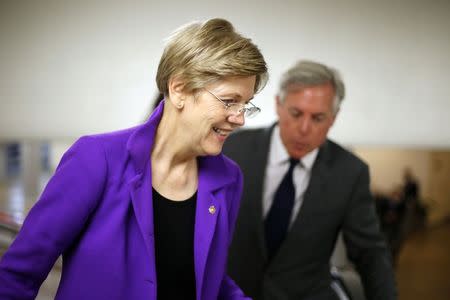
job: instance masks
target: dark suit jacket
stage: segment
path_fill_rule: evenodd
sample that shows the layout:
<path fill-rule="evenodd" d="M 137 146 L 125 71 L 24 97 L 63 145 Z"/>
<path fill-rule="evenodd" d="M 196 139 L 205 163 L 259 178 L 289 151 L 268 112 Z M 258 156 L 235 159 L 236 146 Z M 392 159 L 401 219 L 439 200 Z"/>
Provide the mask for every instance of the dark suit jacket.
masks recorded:
<path fill-rule="evenodd" d="M 338 232 L 342 230 L 349 258 L 354 262 L 363 282 L 367 298 L 381 300 L 396 299 L 396 290 L 390 255 L 379 227 L 374 206 L 374 202 L 369 190 L 369 174 L 367 165 L 355 156 L 335 143 L 328 140 L 322 146 L 313 167 L 310 182 L 304 196 L 304 201 L 297 217 L 280 249 L 272 261 L 268 261 L 264 238 L 262 210 L 262 196 L 264 177 L 273 126 L 269 128 L 242 130 L 227 138 L 223 151 L 240 165 L 244 174 L 244 192 L 229 258 L 229 272 L 246 294 L 256 299 L 278 300 L 319 299 L 337 299 L 330 287 L 330 257 L 334 247 Z"/>

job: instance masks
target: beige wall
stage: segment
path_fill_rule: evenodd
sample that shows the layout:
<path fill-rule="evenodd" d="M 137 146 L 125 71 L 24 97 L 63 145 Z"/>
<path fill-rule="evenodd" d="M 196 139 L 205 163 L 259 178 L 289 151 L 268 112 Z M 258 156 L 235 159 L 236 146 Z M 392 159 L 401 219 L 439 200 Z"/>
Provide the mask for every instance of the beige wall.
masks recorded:
<path fill-rule="evenodd" d="M 413 150 L 393 148 L 375 148 L 355 147 L 354 152 L 369 164 L 370 168 L 372 189 L 388 193 L 388 192 L 402 184 L 404 168 L 410 168 L 420 184 L 420 191 L 424 204 L 429 207 L 428 223 L 431 225 L 441 222 L 445 218 L 450 217 L 450 152 L 446 151 Z"/>
<path fill-rule="evenodd" d="M 372 148 L 356 147 L 354 150 L 355 153 L 368 163 L 370 167 L 372 188 L 375 190 L 380 190 L 383 192 L 387 192 L 391 190 L 396 186 L 402 184 L 403 176 L 403 172 L 405 168 L 409 167 L 417 178 L 420 184 L 423 195 L 425 197 L 429 196 L 429 188 L 428 183 L 430 159 L 430 152 L 425 150 L 415 150 L 380 148 Z"/>
<path fill-rule="evenodd" d="M 450 216 L 450 152 L 437 151 L 432 153 L 431 152 L 430 165 L 430 175 L 429 182 L 431 203 L 430 204 L 431 209 L 429 219 L 432 224 Z"/>

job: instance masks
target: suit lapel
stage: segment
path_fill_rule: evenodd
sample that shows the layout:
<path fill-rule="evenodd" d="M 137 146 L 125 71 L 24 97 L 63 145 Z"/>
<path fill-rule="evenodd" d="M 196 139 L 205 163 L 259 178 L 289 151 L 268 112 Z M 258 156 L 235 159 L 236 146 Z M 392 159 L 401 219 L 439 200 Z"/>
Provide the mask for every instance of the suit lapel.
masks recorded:
<path fill-rule="evenodd" d="M 303 219 L 310 215 L 311 210 L 319 211 L 322 206 L 326 205 L 326 200 L 323 196 L 326 190 L 326 186 L 328 182 L 329 175 L 328 168 L 323 160 L 319 160 L 314 166 L 312 170 L 309 184 L 303 198 L 303 202 L 298 215 L 294 223 L 292 228 L 294 231 L 298 228 L 298 224 L 302 222 L 302 218 Z"/>
<path fill-rule="evenodd" d="M 326 200 L 323 196 L 326 190 L 326 186 L 328 183 L 330 173 L 329 170 L 329 165 L 330 155 L 329 151 L 328 142 L 325 142 L 323 146 L 320 148 L 318 156 L 314 165 L 312 169 L 311 174 L 310 181 L 307 189 L 304 194 L 303 203 L 296 221 L 301 220 L 303 216 L 308 216 L 311 209 L 320 210 L 323 206 L 327 205 Z"/>
<path fill-rule="evenodd" d="M 326 141 L 323 146 L 320 148 L 319 153 L 312 169 L 311 174 L 310 181 L 303 198 L 303 202 L 300 208 L 299 212 L 286 237 L 286 239 L 281 246 L 277 257 L 285 257 L 284 253 L 284 249 L 288 249 L 290 245 L 295 239 L 294 237 L 310 225 L 308 224 L 308 219 L 312 216 L 314 216 L 314 212 L 320 211 L 323 207 L 327 205 L 324 195 L 329 179 L 329 168 L 328 164 L 330 157 Z"/>
<path fill-rule="evenodd" d="M 263 192 L 264 181 L 268 159 L 272 132 L 276 124 L 263 130 L 255 140 L 257 141 L 254 145 L 252 160 L 249 161 L 245 174 L 249 174 L 251 176 L 246 176 L 245 179 L 244 185 L 247 185 L 244 190 L 248 191 L 248 195 L 244 195 L 243 199 L 250 199 L 251 203 L 249 207 L 251 207 L 249 213 L 255 227 L 256 227 L 258 238 L 258 245 L 263 256 L 267 261 L 268 257 L 265 240 L 265 236 L 263 218 L 263 210 L 262 206 Z"/>

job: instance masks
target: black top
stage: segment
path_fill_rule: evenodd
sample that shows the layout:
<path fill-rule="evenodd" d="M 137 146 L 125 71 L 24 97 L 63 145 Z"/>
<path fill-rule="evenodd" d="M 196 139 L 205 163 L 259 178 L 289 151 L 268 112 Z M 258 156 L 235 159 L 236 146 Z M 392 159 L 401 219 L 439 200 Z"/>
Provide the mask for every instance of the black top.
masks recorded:
<path fill-rule="evenodd" d="M 157 300 L 171 300 L 175 299 L 184 300 L 195 300 L 196 296 L 194 261 L 194 233 L 196 202 L 197 192 L 188 199 L 183 201 L 175 201 L 168 199 L 161 195 L 154 189 L 152 188 L 154 216 L 155 247 L 157 282 Z"/>

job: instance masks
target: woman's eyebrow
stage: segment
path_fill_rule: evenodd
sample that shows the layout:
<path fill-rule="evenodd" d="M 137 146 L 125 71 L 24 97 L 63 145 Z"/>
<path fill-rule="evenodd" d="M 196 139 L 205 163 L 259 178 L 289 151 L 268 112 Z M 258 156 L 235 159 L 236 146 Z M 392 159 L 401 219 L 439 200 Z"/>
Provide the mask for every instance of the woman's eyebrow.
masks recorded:
<path fill-rule="evenodd" d="M 234 92 L 230 92 L 232 93 L 225 93 L 221 96 L 224 97 L 231 97 L 236 99 L 239 100 L 243 99 L 242 95 L 238 93 Z M 254 96 L 251 97 L 251 98 L 247 100 L 247 102 L 253 100 L 254 98 Z"/>

